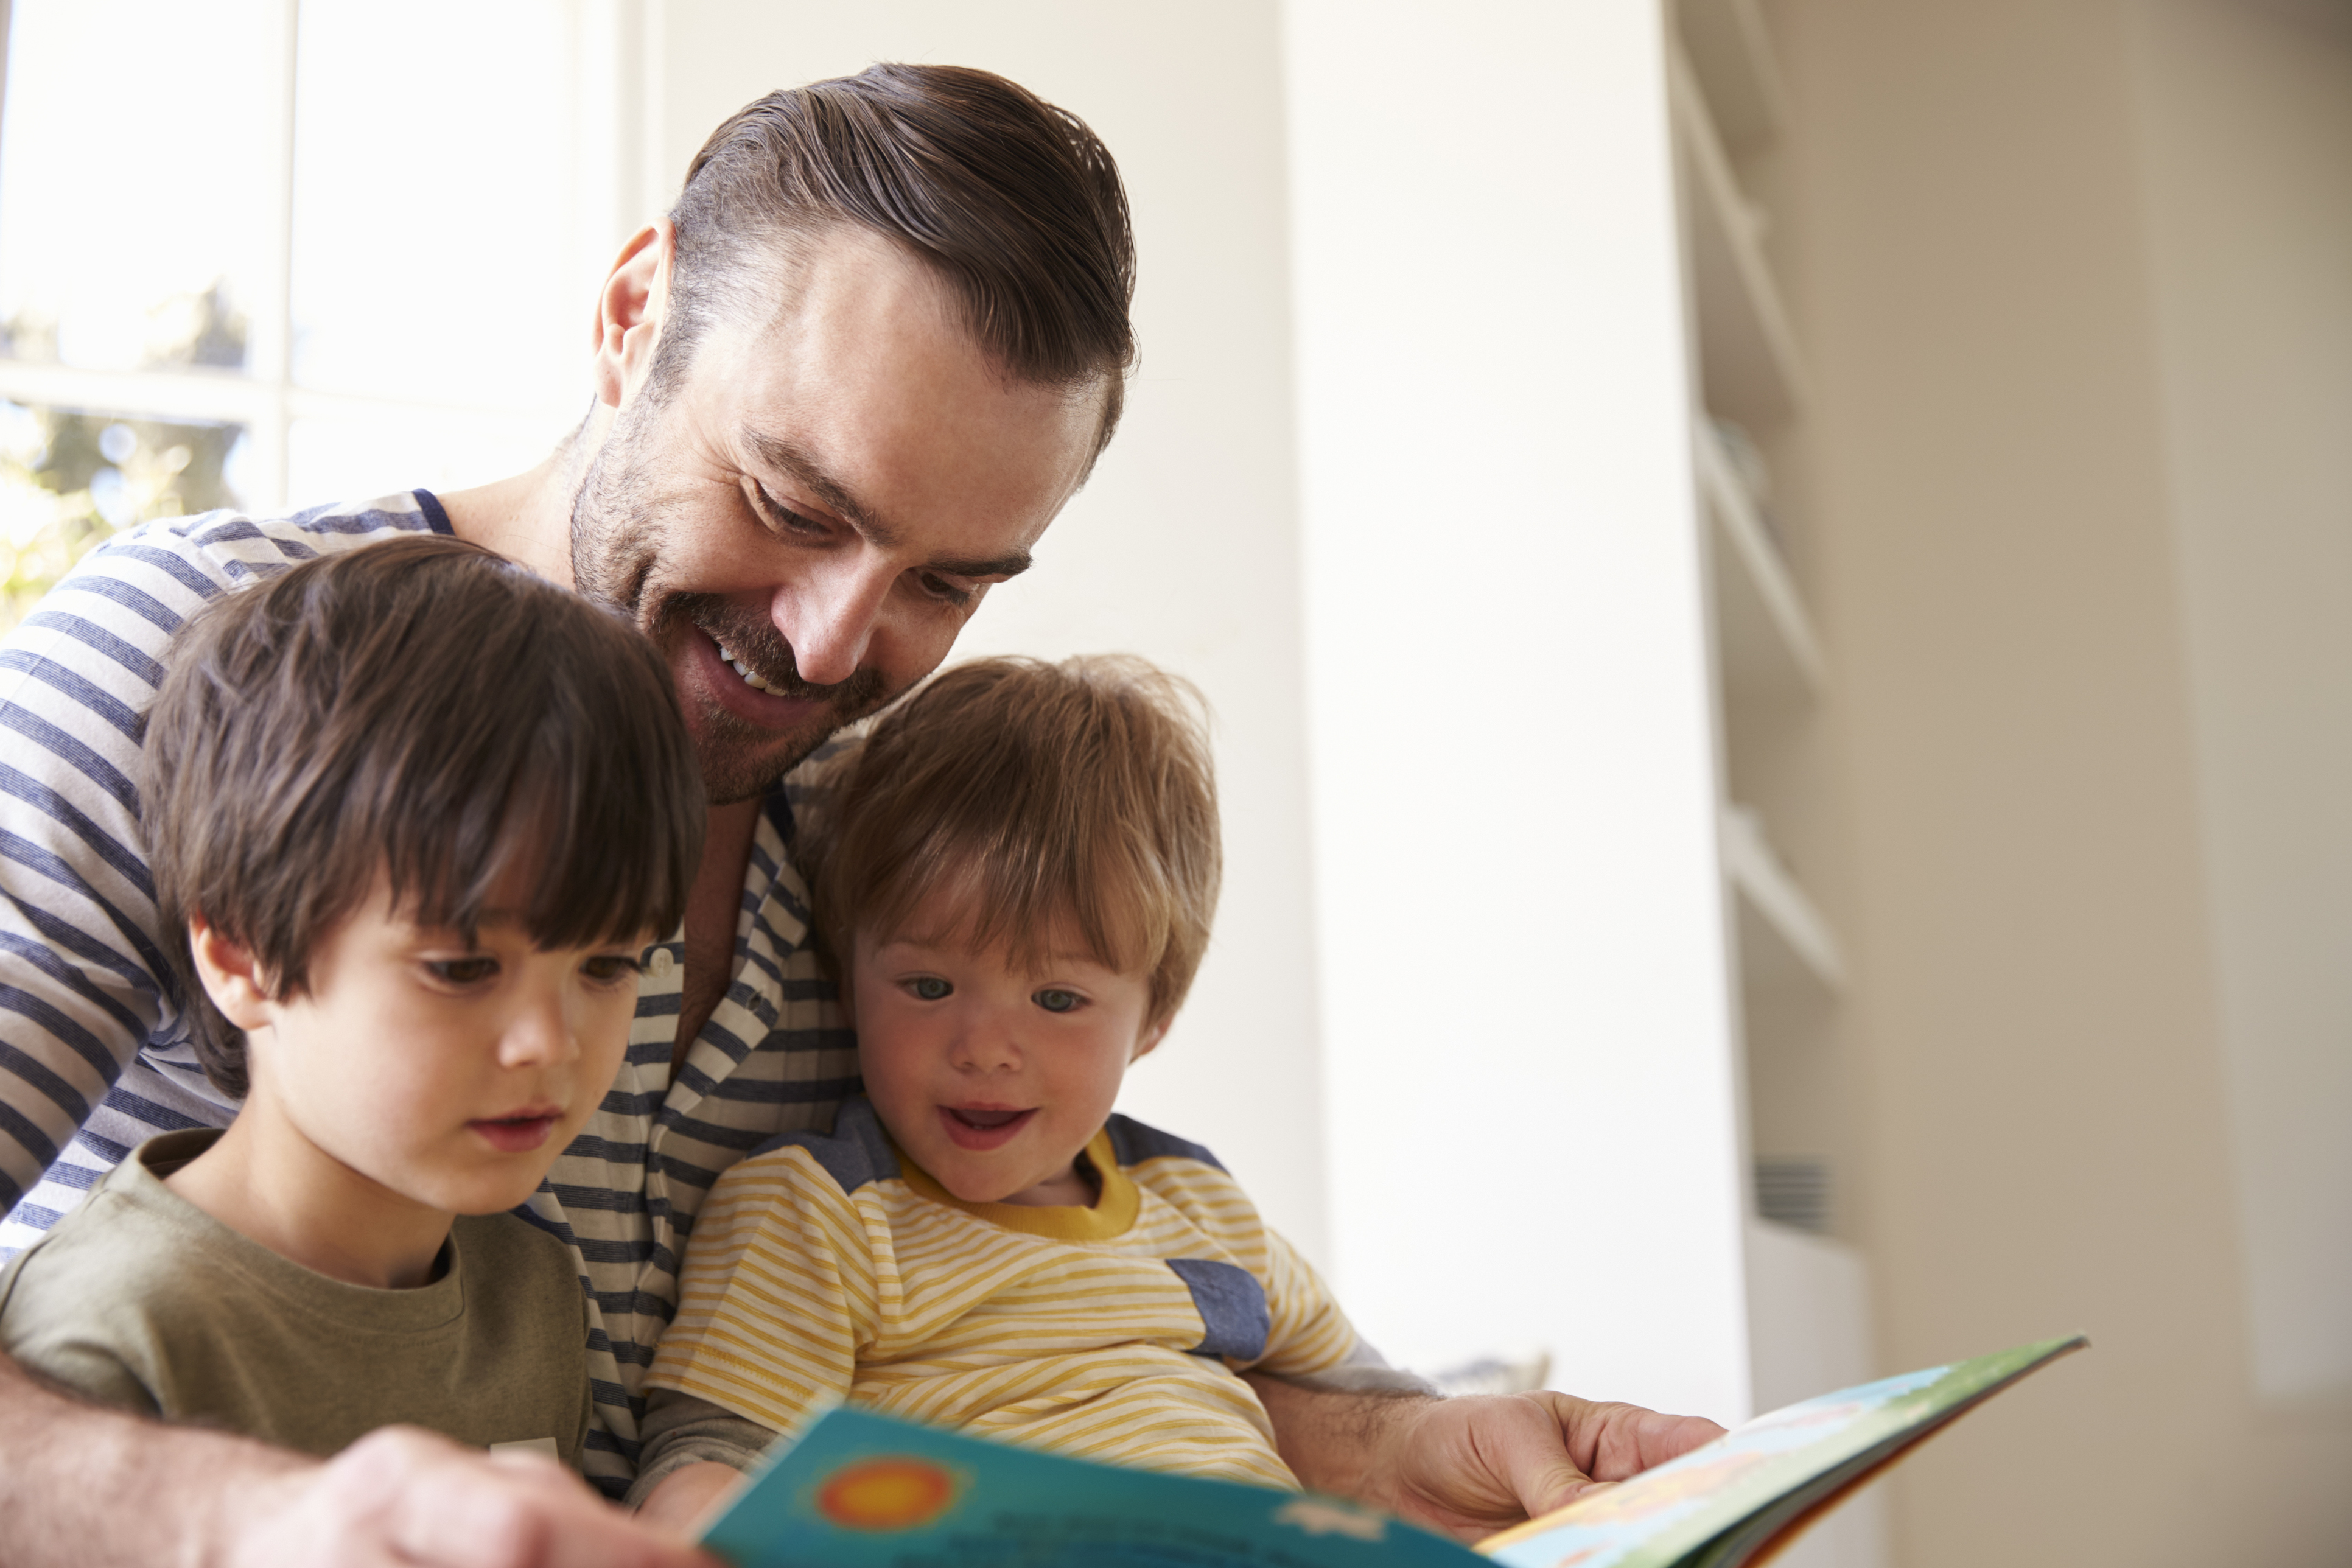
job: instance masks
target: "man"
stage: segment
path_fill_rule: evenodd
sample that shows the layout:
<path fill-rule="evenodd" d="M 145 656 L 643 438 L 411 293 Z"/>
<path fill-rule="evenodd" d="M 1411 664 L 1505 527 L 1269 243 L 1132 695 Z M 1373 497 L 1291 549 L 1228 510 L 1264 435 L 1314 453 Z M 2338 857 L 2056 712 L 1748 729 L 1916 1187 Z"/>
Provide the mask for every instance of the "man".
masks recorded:
<path fill-rule="evenodd" d="M 1016 574 L 1112 433 L 1132 348 L 1132 241 L 1115 164 L 1085 126 L 997 77 L 944 68 L 877 67 L 855 79 L 770 96 L 723 125 L 698 156 L 676 209 L 629 244 L 599 296 L 593 368 L 598 403 L 579 433 L 537 470 L 480 489 L 262 521 L 213 516 L 103 549 L 0 649 L 0 720 L 14 734 L 0 782 L 0 1200 L 18 1203 L 0 1242 L 21 1247 L 147 1131 L 227 1119 L 200 1079 L 155 948 L 152 906 L 125 767 L 170 630 L 203 599 L 316 552 L 430 526 L 484 543 L 614 605 L 655 640 L 677 681 L 713 804 L 682 942 L 650 949 L 628 1060 L 612 1094 L 531 1205 L 540 1221 L 577 1251 L 593 1319 L 589 1474 L 611 1490 L 634 1458 L 638 1384 L 676 1298 L 675 1268 L 704 1192 L 737 1156 L 781 1130 L 823 1125 L 852 1081 L 854 1054 L 808 948 L 805 898 L 783 855 L 791 819 L 775 783 L 836 727 L 878 707 L 938 665 L 990 587 Z M 0 1367 L 0 1510 L 15 1562 L 680 1563 L 689 1557 L 614 1517 L 563 1476 L 393 1431 L 322 1467 L 217 1436 L 157 1429 L 72 1404 Z M 1490 1529 L 1703 1441 L 1713 1425 L 1560 1398 L 1445 1402 L 1265 1383 L 1284 1458 L 1308 1485 L 1363 1497 L 1448 1529 Z"/>

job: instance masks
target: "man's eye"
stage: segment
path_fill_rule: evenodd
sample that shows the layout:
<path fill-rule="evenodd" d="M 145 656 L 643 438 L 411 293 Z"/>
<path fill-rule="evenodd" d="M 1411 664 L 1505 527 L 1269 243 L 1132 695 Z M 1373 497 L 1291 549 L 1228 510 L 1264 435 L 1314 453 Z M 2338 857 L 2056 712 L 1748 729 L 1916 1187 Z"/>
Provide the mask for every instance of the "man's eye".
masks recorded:
<path fill-rule="evenodd" d="M 428 961 L 425 967 L 437 979 L 454 986 L 467 986 L 479 984 L 495 976 L 500 968 L 498 960 L 488 956 L 469 956 L 452 960 Z"/>
<path fill-rule="evenodd" d="M 925 1001 L 940 1001 L 952 994 L 953 988 L 950 983 L 937 976 L 919 976 L 906 983 L 906 989 L 918 999 Z"/>
<path fill-rule="evenodd" d="M 1083 998 L 1074 992 L 1057 988 L 1046 988 L 1033 994 L 1033 1002 L 1050 1013 L 1062 1014 L 1073 1011 L 1083 1005 Z"/>
<path fill-rule="evenodd" d="M 826 531 L 823 525 L 786 506 L 762 489 L 753 487 L 751 491 L 754 510 L 770 527 L 777 531 L 806 536 L 823 535 Z"/>
<path fill-rule="evenodd" d="M 961 585 L 935 573 L 924 572 L 917 574 L 919 584 L 926 595 L 942 604 L 958 607 L 970 603 L 976 597 L 977 588 Z"/>

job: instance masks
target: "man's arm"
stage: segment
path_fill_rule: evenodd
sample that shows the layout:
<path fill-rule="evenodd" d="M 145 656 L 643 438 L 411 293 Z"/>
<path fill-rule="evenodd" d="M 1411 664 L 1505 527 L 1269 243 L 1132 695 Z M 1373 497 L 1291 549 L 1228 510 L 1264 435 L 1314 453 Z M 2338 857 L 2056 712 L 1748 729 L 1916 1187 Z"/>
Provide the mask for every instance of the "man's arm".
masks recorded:
<path fill-rule="evenodd" d="M 716 1568 L 709 1558 L 650 1531 L 601 1501 L 571 1472 L 535 1456 L 483 1456 L 414 1428 L 382 1429 L 324 1464 L 240 1436 L 165 1425 L 88 1405 L 54 1390 L 0 1356 L 0 1521 L 12 1568 Z"/>
<path fill-rule="evenodd" d="M 1553 1393 L 1444 1399 L 1419 1394 L 1339 1392 L 1247 1373 L 1275 1425 L 1279 1455 L 1307 1489 L 1360 1500 L 1426 1527 L 1470 1541 L 1565 1505 L 1593 1485 L 1619 1481 L 1723 1435 L 1724 1427 L 1704 1418 L 1667 1415 L 1623 1404 L 1600 1404 Z"/>

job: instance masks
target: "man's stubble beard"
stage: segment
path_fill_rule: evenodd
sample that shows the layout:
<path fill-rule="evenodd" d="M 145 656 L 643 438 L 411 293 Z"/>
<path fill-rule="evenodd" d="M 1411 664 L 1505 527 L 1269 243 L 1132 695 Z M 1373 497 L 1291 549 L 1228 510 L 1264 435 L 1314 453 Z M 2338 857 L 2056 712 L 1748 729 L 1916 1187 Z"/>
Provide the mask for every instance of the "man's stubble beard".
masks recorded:
<path fill-rule="evenodd" d="M 628 619 L 668 658 L 678 637 L 707 633 L 760 676 L 774 695 L 824 702 L 829 713 L 803 731 L 781 733 L 750 724 L 709 698 L 689 700 L 681 689 L 708 796 L 714 806 L 764 796 L 782 776 L 838 730 L 879 709 L 893 696 L 881 671 L 863 665 L 837 686 L 819 686 L 801 679 L 790 645 L 765 616 L 741 611 L 718 596 L 665 585 L 661 579 L 666 532 L 647 458 L 661 410 L 643 396 L 623 411 L 583 476 L 572 509 L 570 549 L 576 589 Z"/>

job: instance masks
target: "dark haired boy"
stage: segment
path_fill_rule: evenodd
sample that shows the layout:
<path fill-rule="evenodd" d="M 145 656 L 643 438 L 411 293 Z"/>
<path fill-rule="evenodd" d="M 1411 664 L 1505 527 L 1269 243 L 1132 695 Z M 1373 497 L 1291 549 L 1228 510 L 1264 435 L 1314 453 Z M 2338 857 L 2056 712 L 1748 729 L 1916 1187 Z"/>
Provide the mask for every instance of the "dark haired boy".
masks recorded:
<path fill-rule="evenodd" d="M 591 605 L 475 546 L 428 535 L 306 563 L 188 621 L 146 726 L 142 802 L 170 957 L 194 1006 L 199 1057 L 215 1086 L 245 1100 L 227 1130 L 179 1131 L 146 1141 L 0 1278 L 0 1344 L 23 1363 L 92 1397 L 167 1418 L 202 1421 L 324 1457 L 388 1423 L 417 1425 L 475 1446 L 530 1447 L 575 1464 L 590 1419 L 586 1310 L 570 1248 L 514 1215 L 607 1092 L 631 1034 L 640 948 L 675 929 L 700 846 L 703 795 L 667 670 L 642 638 Z"/>

